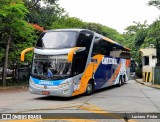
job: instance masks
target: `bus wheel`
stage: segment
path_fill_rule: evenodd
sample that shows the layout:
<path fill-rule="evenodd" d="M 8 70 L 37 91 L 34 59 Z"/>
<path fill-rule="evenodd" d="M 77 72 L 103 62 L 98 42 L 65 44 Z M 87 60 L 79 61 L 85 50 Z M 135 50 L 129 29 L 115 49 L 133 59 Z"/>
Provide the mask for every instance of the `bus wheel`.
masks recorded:
<path fill-rule="evenodd" d="M 120 76 L 119 79 L 118 87 L 121 87 L 123 81 L 122 80 L 122 76 Z"/>
<path fill-rule="evenodd" d="M 89 95 L 93 94 L 94 90 L 94 82 L 93 81 L 89 81 L 87 85 L 87 86 L 86 90 L 85 95 Z"/>

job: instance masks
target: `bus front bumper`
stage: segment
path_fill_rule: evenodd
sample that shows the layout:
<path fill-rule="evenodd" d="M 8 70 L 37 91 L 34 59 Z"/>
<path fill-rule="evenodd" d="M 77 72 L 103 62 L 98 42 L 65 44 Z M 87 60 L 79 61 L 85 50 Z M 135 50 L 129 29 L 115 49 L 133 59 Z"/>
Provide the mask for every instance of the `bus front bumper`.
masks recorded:
<path fill-rule="evenodd" d="M 72 84 L 62 88 L 60 88 L 57 86 L 47 86 L 30 83 L 32 82 L 30 81 L 29 89 L 31 93 L 45 95 L 57 96 L 66 97 L 71 97 L 74 90 L 74 86 Z"/>

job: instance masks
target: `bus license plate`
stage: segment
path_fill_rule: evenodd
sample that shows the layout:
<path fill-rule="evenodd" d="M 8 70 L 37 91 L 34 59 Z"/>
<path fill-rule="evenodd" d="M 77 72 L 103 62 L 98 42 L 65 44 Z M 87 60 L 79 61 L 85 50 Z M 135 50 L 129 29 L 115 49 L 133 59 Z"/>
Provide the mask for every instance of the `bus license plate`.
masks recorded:
<path fill-rule="evenodd" d="M 42 91 L 42 94 L 45 95 L 49 95 L 51 93 L 47 91 Z"/>

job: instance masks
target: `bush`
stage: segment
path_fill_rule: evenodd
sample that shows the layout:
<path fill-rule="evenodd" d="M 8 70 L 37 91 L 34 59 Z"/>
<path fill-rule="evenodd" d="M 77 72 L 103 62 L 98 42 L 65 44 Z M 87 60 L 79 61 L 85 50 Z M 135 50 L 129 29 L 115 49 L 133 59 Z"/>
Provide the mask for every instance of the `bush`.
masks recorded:
<path fill-rule="evenodd" d="M 136 69 L 136 75 L 138 78 L 142 78 L 142 68 L 138 67 Z"/>

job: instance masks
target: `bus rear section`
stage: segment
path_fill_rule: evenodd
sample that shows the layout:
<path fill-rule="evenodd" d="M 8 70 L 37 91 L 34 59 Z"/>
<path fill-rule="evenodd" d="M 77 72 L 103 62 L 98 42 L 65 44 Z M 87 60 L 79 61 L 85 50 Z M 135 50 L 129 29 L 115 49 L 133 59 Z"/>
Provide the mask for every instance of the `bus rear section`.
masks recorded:
<path fill-rule="evenodd" d="M 84 85 L 80 85 L 80 89 L 88 94 L 90 94 L 94 92 L 94 90 L 96 90 L 110 86 L 115 85 L 121 86 L 123 84 L 130 79 L 130 50 L 127 48 L 107 38 L 96 33 L 95 32 L 93 41 L 92 43 L 89 57 L 90 59 L 84 72 L 81 79 L 80 83 Z"/>
<path fill-rule="evenodd" d="M 47 31 L 41 34 L 34 49 L 34 52 L 32 64 L 31 74 L 29 82 L 29 88 L 31 93 L 47 95 L 59 96 L 68 97 L 78 95 L 84 93 L 88 95 L 92 94 L 95 90 L 99 89 L 113 85 L 119 84 L 120 85 L 129 79 L 129 75 L 130 56 L 129 49 L 124 47 L 121 45 L 103 36 L 91 31 L 82 29 L 63 29 L 61 30 Z"/>

